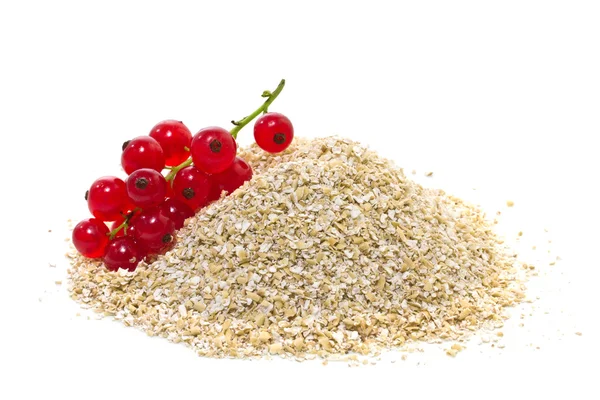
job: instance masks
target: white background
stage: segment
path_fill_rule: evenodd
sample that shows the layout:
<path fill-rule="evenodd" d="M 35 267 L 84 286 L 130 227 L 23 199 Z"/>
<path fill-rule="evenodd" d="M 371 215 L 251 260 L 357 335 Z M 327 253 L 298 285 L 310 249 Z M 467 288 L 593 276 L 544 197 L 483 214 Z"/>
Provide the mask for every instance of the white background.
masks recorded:
<path fill-rule="evenodd" d="M 254 0 L 245 2 L 7 1 L 0 2 L 0 140 L 4 167 L 2 235 L 2 315 L 0 333 L 0 398 L 188 398 L 482 398 L 553 395 L 586 398 L 596 397 L 597 357 L 599 210 L 597 137 L 600 131 L 600 14 L 597 1 L 561 1 L 271 2 Z M 336 134 L 361 141 L 402 166 L 410 177 L 481 205 L 492 219 L 501 210 L 499 231 L 512 243 L 520 230 L 524 235 L 514 246 L 524 260 L 535 263 L 541 274 L 530 283 L 532 303 L 514 310 L 504 330 L 503 351 L 473 342 L 453 360 L 443 354 L 448 345 L 434 346 L 400 361 L 400 353 L 389 353 L 375 365 L 349 369 L 346 363 L 212 360 L 197 357 L 192 351 L 107 320 L 90 320 L 68 296 L 65 285 L 55 285 L 54 280 L 66 280 L 67 222 L 88 216 L 83 194 L 92 181 L 102 175 L 118 174 L 121 142 L 147 132 L 157 121 L 169 118 L 181 119 L 194 131 L 208 125 L 226 126 L 259 106 L 263 89 L 274 89 L 282 77 L 288 84 L 270 110 L 284 112 L 293 121 L 297 136 L 314 137 Z M 251 142 L 250 127 L 240 133 L 242 145 Z"/>

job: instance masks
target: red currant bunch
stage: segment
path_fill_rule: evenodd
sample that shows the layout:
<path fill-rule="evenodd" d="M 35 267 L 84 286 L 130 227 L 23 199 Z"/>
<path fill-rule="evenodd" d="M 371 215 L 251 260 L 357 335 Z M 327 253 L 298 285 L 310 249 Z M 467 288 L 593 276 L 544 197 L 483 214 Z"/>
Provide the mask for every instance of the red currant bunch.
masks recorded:
<path fill-rule="evenodd" d="M 151 129 L 149 135 L 136 137 L 122 144 L 121 165 L 128 177 L 104 176 L 94 181 L 85 196 L 92 217 L 77 223 L 72 234 L 73 244 L 81 255 L 91 258 L 101 258 L 107 270 L 116 271 L 121 268 L 134 272 L 141 260 L 167 252 L 175 243 L 176 231 L 184 226 L 186 220 L 213 201 L 217 201 L 224 194 L 229 195 L 252 178 L 252 169 L 248 163 L 237 155 L 237 135 L 241 129 L 261 114 L 254 127 L 254 134 L 257 145 L 269 153 L 278 153 L 287 149 L 293 138 L 293 127 L 288 118 L 278 113 L 268 112 L 268 108 L 284 87 L 286 81 L 282 80 L 274 92 L 265 91 L 262 96 L 267 98 L 259 108 L 244 119 L 231 122 L 235 125 L 230 131 L 214 126 L 200 129 L 194 136 L 180 120 L 165 120 L 158 123 Z"/>

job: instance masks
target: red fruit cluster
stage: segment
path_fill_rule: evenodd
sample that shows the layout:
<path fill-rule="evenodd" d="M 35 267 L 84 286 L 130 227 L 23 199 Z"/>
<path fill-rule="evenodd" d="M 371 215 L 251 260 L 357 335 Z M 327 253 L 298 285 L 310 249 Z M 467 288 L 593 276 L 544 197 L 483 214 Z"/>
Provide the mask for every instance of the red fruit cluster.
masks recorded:
<path fill-rule="evenodd" d="M 192 136 L 190 131 L 181 121 L 166 120 L 155 125 L 147 136 L 140 136 L 124 143 L 122 148 L 121 165 L 128 176 L 124 180 L 114 176 L 104 176 L 93 182 L 85 197 L 92 217 L 79 222 L 74 228 L 72 236 L 74 246 L 83 255 L 90 258 L 102 258 L 107 269 L 116 271 L 121 268 L 133 271 L 143 258 L 164 253 L 174 245 L 177 230 L 184 225 L 185 220 L 210 203 L 219 199 L 224 190 L 228 195 L 252 178 L 252 169 L 244 160 L 236 156 L 237 146 L 235 138 L 240 129 L 253 118 L 247 118 L 236 124 L 235 134 L 219 127 L 209 127 L 202 129 Z M 279 113 L 265 113 L 257 121 L 254 127 L 254 133 L 257 144 L 267 152 L 276 153 L 285 150 L 293 140 L 293 129 L 289 119 Z M 272 102 L 283 86 L 283 80 L 278 90 L 263 106 L 262 111 Z"/>

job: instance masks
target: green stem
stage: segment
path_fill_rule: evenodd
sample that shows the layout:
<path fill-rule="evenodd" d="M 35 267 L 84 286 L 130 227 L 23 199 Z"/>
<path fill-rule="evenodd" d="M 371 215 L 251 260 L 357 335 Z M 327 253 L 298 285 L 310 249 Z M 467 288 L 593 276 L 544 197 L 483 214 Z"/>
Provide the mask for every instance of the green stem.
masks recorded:
<path fill-rule="evenodd" d="M 125 229 L 127 227 L 130 220 L 133 215 L 137 212 L 141 210 L 140 208 L 136 208 L 128 214 L 120 225 L 108 233 L 110 240 L 114 239 L 114 238 L 121 229 Z"/>
<path fill-rule="evenodd" d="M 235 126 L 230 132 L 234 139 L 237 139 L 237 136 L 240 130 L 255 118 L 262 112 L 266 113 L 271 103 L 276 99 L 283 89 L 285 85 L 285 79 L 282 79 L 276 89 L 272 92 L 265 90 L 262 94 L 262 96 L 268 99 L 256 110 L 253 113 L 238 121 L 231 121 Z M 192 159 L 190 158 L 177 166 L 171 167 L 169 172 L 165 178 L 169 184 L 172 184 L 173 179 L 180 170 L 188 166 L 192 165 Z"/>
<path fill-rule="evenodd" d="M 281 92 L 285 84 L 285 79 L 282 79 L 276 89 L 272 92 L 264 91 L 262 96 L 268 99 L 256 110 L 251 114 L 244 118 L 238 121 L 231 121 L 235 125 L 230 132 L 234 139 L 237 139 L 237 136 L 240 130 L 260 114 L 264 112 L 266 113 L 270 104 L 274 101 Z"/>
<path fill-rule="evenodd" d="M 169 172 L 165 178 L 168 182 L 171 182 L 174 178 L 177 173 L 182 169 L 192 164 L 192 160 L 191 157 L 185 161 L 177 166 L 171 168 L 170 172 Z"/>
<path fill-rule="evenodd" d="M 121 229 L 125 229 L 127 226 L 127 219 L 116 228 L 109 232 L 109 239 L 111 240 L 115 238 L 115 237 Z"/>

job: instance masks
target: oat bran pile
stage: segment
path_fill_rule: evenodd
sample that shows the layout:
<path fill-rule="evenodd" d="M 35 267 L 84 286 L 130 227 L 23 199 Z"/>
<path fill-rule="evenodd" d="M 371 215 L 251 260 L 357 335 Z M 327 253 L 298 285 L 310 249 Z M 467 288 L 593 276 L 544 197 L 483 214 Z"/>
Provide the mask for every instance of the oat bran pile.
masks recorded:
<path fill-rule="evenodd" d="M 101 263 L 73 253 L 69 274 L 71 296 L 83 305 L 146 331 L 149 335 L 189 344 L 199 355 L 215 357 L 250 357 L 277 354 L 301 359 L 316 355 L 333 358 L 352 353 L 373 354 L 385 348 L 400 347 L 408 341 L 433 341 L 459 339 L 480 328 L 498 326 L 506 316 L 502 309 L 523 300 L 523 286 L 518 277 L 519 263 L 503 245 L 480 210 L 439 190 L 426 189 L 406 178 L 401 169 L 356 142 L 337 137 L 310 140 L 298 139 L 282 155 L 268 155 L 254 145 L 239 152 L 254 169 L 254 178 L 231 195 L 203 209 L 178 232 L 176 247 L 150 264 L 141 264 L 135 272 L 108 272 Z"/>

